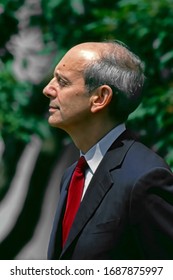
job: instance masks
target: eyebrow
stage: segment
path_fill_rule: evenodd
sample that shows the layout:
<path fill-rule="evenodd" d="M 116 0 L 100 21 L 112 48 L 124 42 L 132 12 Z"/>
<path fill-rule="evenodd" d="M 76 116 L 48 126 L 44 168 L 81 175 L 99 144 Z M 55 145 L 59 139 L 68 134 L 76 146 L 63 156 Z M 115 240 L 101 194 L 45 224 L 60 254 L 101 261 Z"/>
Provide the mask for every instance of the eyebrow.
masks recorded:
<path fill-rule="evenodd" d="M 59 73 L 58 74 L 55 70 L 54 73 L 54 77 L 58 78 L 62 78 L 63 79 L 68 83 L 70 84 L 71 83 L 69 79 L 63 75 Z"/>

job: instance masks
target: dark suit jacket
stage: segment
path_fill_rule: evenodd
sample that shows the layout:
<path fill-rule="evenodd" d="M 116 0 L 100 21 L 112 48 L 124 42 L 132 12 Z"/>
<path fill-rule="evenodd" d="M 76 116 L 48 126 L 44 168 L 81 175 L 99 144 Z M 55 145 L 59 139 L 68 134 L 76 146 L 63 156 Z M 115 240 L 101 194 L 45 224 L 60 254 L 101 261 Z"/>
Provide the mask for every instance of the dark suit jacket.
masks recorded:
<path fill-rule="evenodd" d="M 173 259 L 173 176 L 169 168 L 161 158 L 141 143 L 127 137 L 127 133 L 123 133 L 113 144 L 104 157 L 96 171 L 91 181 L 83 199 L 70 232 L 65 247 L 61 249 L 61 226 L 67 194 L 68 186 L 75 164 L 67 170 L 62 180 L 61 187 L 61 195 L 53 226 L 48 253 L 48 259 L 76 259 L 80 260 L 89 259 Z"/>

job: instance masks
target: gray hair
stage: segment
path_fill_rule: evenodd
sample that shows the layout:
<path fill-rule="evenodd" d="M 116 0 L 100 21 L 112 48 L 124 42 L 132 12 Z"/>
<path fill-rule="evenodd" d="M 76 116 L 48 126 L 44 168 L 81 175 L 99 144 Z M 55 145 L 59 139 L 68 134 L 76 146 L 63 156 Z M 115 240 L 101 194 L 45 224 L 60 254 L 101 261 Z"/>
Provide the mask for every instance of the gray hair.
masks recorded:
<path fill-rule="evenodd" d="M 115 42 L 110 42 L 104 43 L 107 47 L 102 51 L 99 59 L 91 63 L 85 68 L 84 75 L 85 84 L 88 91 L 90 93 L 95 89 L 102 85 L 106 85 L 110 86 L 113 92 L 113 99 L 110 104 L 110 110 L 111 116 L 121 121 L 125 121 L 130 113 L 134 111 L 140 103 L 142 98 L 142 90 L 145 78 L 144 73 L 144 66 L 142 62 L 138 56 L 134 54 L 122 43 L 117 41 Z"/>

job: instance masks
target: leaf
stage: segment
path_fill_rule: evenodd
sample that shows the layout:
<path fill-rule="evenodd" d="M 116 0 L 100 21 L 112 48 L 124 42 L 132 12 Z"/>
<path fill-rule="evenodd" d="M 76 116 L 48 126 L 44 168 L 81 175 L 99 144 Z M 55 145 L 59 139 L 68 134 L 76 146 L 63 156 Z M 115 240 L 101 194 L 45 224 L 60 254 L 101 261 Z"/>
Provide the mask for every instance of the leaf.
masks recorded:
<path fill-rule="evenodd" d="M 173 50 L 172 50 L 168 52 L 163 55 L 160 59 L 162 64 L 164 64 L 173 59 Z"/>

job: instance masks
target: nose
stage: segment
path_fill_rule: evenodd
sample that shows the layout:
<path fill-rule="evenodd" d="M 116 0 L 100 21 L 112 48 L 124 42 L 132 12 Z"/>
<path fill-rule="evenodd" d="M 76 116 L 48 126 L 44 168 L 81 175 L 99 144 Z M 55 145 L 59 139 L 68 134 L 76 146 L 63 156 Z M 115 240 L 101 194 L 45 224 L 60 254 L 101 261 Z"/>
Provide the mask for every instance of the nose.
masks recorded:
<path fill-rule="evenodd" d="M 43 92 L 44 95 L 49 98 L 55 98 L 56 96 L 56 89 L 53 83 L 53 79 L 44 87 Z"/>

